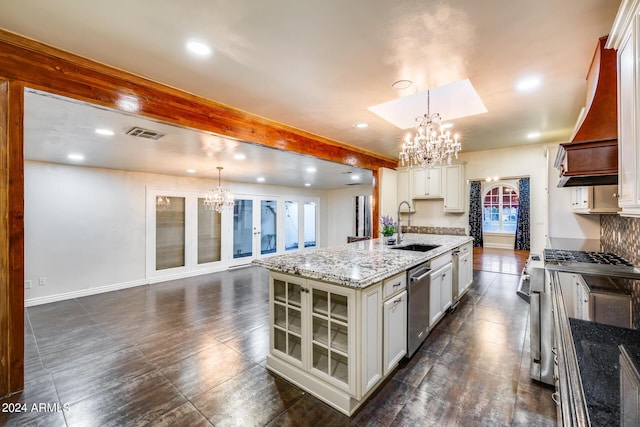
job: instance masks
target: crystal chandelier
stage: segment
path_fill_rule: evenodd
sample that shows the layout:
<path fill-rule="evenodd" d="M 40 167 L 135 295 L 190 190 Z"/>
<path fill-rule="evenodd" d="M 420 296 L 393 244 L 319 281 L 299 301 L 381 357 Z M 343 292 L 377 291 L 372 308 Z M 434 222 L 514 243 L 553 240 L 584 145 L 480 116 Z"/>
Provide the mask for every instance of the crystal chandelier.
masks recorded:
<path fill-rule="evenodd" d="M 462 148 L 457 133 L 451 137 L 450 125 L 448 126 L 441 124 L 441 118 L 438 113 L 430 114 L 430 98 L 429 91 L 427 91 L 427 112 L 424 116 L 416 118 L 415 132 L 415 136 L 412 137 L 411 132 L 407 134 L 400 150 L 399 156 L 402 166 L 406 165 L 410 167 L 414 166 L 431 167 L 437 164 L 451 164 L 453 155 L 457 159 L 459 150 Z"/>
<path fill-rule="evenodd" d="M 221 183 L 220 179 L 221 171 L 224 167 L 217 167 L 219 173 L 218 184 L 217 188 L 209 190 L 207 195 L 204 200 L 204 204 L 207 210 L 214 210 L 220 213 L 226 208 L 230 207 L 234 205 L 234 201 L 233 196 L 229 190 L 221 188 Z"/>

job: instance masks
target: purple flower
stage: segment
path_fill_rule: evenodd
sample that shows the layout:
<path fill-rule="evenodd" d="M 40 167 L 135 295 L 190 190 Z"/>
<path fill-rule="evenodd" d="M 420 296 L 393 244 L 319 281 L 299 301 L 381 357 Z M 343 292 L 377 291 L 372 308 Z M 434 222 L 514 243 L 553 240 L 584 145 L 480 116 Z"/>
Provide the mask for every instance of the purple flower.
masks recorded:
<path fill-rule="evenodd" d="M 397 224 L 394 220 L 390 215 L 383 215 L 380 220 L 382 225 L 382 234 L 385 236 L 391 236 L 396 232 Z"/>

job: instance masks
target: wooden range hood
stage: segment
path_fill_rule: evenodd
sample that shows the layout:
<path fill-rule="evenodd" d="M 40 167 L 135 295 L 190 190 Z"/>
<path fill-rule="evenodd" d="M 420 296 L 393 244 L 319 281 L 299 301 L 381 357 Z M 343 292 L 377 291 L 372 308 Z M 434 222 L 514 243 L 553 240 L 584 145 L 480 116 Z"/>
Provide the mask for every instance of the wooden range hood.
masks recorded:
<path fill-rule="evenodd" d="M 558 187 L 601 185 L 618 184 L 617 80 L 616 53 L 615 49 L 605 49 L 605 44 L 608 36 L 600 37 L 587 77 L 587 99 L 586 106 L 580 116 L 570 143 L 561 144 L 555 162 L 555 167 L 561 172 Z"/>

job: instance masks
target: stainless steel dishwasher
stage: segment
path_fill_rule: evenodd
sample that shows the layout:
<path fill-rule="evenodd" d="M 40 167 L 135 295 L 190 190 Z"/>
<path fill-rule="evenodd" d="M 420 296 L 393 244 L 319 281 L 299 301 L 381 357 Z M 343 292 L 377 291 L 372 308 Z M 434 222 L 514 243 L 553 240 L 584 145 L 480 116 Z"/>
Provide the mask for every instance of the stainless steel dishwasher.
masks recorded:
<path fill-rule="evenodd" d="M 407 337 L 407 357 L 411 357 L 415 352 L 427 336 L 429 331 L 429 298 L 430 276 L 431 271 L 429 262 L 426 262 L 408 271 L 408 286 L 408 314 Z"/>

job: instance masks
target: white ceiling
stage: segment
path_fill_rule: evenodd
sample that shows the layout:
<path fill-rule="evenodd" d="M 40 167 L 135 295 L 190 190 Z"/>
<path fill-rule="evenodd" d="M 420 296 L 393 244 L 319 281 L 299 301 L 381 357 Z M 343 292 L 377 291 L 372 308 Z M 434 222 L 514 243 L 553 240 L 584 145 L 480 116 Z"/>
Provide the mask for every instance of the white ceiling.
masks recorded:
<path fill-rule="evenodd" d="M 88 2 L 84 0 L 12 0 L 0 2 L 0 27 L 157 81 L 228 105 L 363 149 L 395 158 L 403 132 L 367 109 L 373 105 L 468 78 L 489 112 L 454 120 L 455 129 L 461 132 L 464 152 L 543 142 L 567 141 L 586 97 L 585 77 L 599 36 L 607 35 L 620 2 L 616 0 L 539 0 L 532 2 L 505 0 L 480 1 L 474 0 L 433 1 L 417 0 L 274 0 L 270 1 L 238 0 L 232 2 L 207 0 L 111 0 L 107 2 Z M 196 59 L 183 48 L 188 38 L 197 38 L 211 44 L 213 55 Z M 535 74 L 543 81 L 538 90 L 525 93 L 515 90 L 518 79 Z M 53 125 L 47 131 L 63 145 L 74 139 Z M 195 143 L 179 148 L 179 142 L 173 149 L 186 156 L 199 157 L 204 153 L 194 151 Z M 395 91 L 390 85 L 401 78 L 415 82 L 409 90 Z M 112 156 L 123 162 L 132 159 L 127 147 Z M 541 139 L 530 140 L 525 137 L 531 131 L 541 131 Z M 153 157 L 136 159 L 137 164 L 154 163 Z M 353 127 L 356 121 L 370 124 L 365 130 Z"/>

